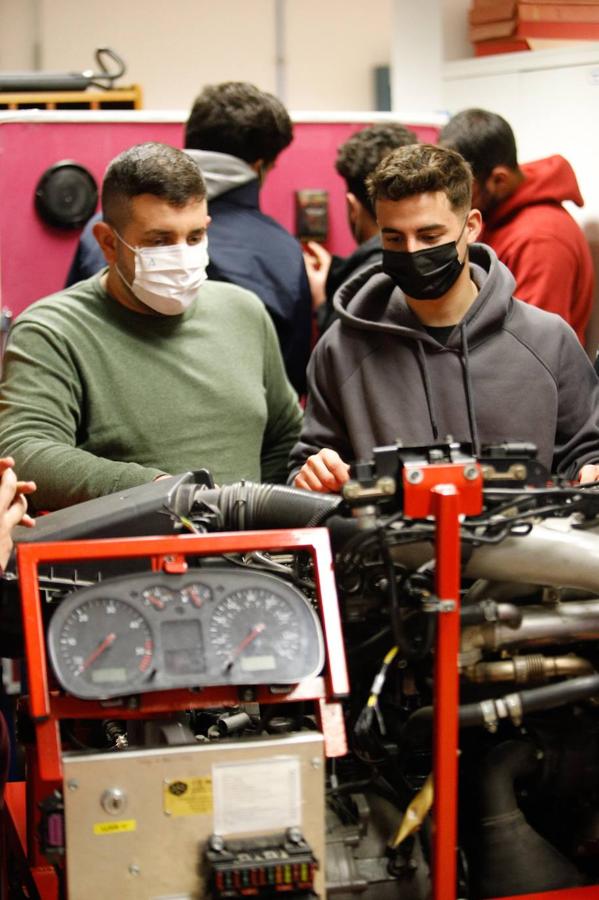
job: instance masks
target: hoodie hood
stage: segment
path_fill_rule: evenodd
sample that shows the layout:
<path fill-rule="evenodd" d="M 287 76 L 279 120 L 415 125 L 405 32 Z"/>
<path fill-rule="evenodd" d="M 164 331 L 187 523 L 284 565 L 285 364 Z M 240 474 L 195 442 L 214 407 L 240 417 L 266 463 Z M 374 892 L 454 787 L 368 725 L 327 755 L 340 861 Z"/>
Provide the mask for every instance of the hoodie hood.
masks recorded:
<path fill-rule="evenodd" d="M 343 324 L 348 327 L 364 330 L 393 333 L 400 337 L 432 345 L 431 349 L 442 350 L 441 345 L 429 334 L 408 305 L 404 294 L 382 270 L 382 265 L 378 263 L 359 273 L 340 288 L 334 299 L 334 306 Z M 481 340 L 488 334 L 496 331 L 508 314 L 515 286 L 513 277 L 507 268 L 499 261 L 492 249 L 482 244 L 472 244 L 469 249 L 469 261 L 471 277 L 480 291 L 459 326 L 455 328 L 446 345 L 446 350 L 462 350 L 460 332 L 463 328 L 471 346 Z"/>
<path fill-rule="evenodd" d="M 565 201 L 571 201 L 581 208 L 584 203 L 574 171 L 566 159 L 557 155 L 519 166 L 525 178 L 513 194 L 493 209 L 484 214 L 485 228 L 495 228 L 523 208 L 542 203 L 551 203 L 560 204 Z"/>
<path fill-rule="evenodd" d="M 474 386 L 470 370 L 470 352 L 487 338 L 500 330 L 511 309 L 515 282 L 510 272 L 500 263 L 492 250 L 483 244 L 470 245 L 469 255 L 470 275 L 480 291 L 461 322 L 456 324 L 445 345 L 440 344 L 425 328 L 407 304 L 406 296 L 382 270 L 381 264 L 370 267 L 340 288 L 333 302 L 343 325 L 355 329 L 393 334 L 411 343 L 416 357 L 426 402 L 433 441 L 441 436 L 439 423 L 442 417 L 431 378 L 429 359 L 431 355 L 451 353 L 459 358 L 463 385 L 463 396 L 472 446 L 478 456 L 480 445 Z"/>
<path fill-rule="evenodd" d="M 190 149 L 183 151 L 195 162 L 201 172 L 206 184 L 208 201 L 212 200 L 220 195 L 258 179 L 258 175 L 245 161 L 231 155 L 214 151 L 207 151 Z"/>

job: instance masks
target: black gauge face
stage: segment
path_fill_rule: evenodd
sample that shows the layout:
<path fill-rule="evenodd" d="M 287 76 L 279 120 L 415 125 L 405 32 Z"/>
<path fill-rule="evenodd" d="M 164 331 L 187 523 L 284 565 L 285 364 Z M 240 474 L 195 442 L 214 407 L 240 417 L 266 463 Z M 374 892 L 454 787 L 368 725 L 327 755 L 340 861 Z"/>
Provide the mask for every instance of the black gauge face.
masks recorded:
<path fill-rule="evenodd" d="M 175 592 L 170 589 L 159 585 L 155 585 L 143 591 L 142 595 L 145 605 L 161 611 L 165 609 L 176 600 L 177 596 Z"/>
<path fill-rule="evenodd" d="M 110 694 L 128 693 L 147 678 L 151 668 L 154 648 L 151 631 L 143 616 L 130 604 L 122 600 L 98 597 L 80 603 L 69 614 L 64 621 L 57 637 L 55 654 L 57 667 L 70 692 L 77 696 L 100 695 L 104 689 Z"/>
<path fill-rule="evenodd" d="M 247 673 L 249 677 L 257 672 L 272 672 L 278 668 L 281 660 L 292 661 L 300 654 L 302 638 L 302 626 L 297 613 L 289 602 L 267 588 L 242 588 L 229 594 L 214 607 L 209 624 L 209 640 L 221 663 L 223 672 Z"/>
<path fill-rule="evenodd" d="M 318 617 L 308 601 L 296 588 L 269 573 L 240 571 L 229 566 L 208 566 L 170 575 L 149 571 L 103 581 L 73 592 L 57 605 L 48 629 L 48 652 L 58 684 L 69 694 L 82 699 L 107 700 L 111 698 L 156 691 L 239 685 L 292 685 L 319 674 L 324 663 L 324 643 Z"/>
<path fill-rule="evenodd" d="M 209 602 L 212 598 L 212 589 L 206 585 L 199 583 L 194 583 L 183 588 L 180 593 L 182 602 L 191 604 L 195 608 L 201 608 L 204 604 Z"/>

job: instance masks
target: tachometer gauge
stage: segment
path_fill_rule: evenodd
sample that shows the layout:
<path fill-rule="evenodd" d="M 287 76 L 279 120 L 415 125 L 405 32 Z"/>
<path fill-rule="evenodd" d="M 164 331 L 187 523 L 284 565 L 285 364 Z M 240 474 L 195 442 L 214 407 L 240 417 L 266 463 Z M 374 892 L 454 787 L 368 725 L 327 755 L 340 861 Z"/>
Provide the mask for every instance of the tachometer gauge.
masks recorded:
<path fill-rule="evenodd" d="M 135 692 L 137 686 L 145 681 L 151 673 L 154 645 L 151 628 L 144 617 L 135 606 L 123 600 L 107 597 L 84 599 L 52 620 L 49 644 L 53 667 L 59 682 L 70 694 L 82 698 L 105 698 Z"/>

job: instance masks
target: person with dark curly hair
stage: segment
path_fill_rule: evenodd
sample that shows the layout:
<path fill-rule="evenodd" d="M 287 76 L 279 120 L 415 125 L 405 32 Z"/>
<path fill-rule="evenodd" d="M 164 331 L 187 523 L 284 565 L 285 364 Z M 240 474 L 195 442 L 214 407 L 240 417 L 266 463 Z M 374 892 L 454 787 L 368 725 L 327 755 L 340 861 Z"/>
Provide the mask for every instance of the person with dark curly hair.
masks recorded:
<path fill-rule="evenodd" d="M 370 459 L 374 448 L 402 442 L 404 446 L 443 443 L 448 435 L 471 446 L 478 457 L 486 444 L 519 441 L 536 445 L 539 462 L 552 472 L 585 482 L 599 481 L 599 381 L 573 330 L 559 317 L 514 298 L 515 280 L 490 247 L 478 242 L 482 226 L 481 212 L 472 206 L 472 171 L 460 154 L 447 148 L 421 144 L 400 148 L 387 155 L 367 181 L 383 242 L 383 261 L 344 284 L 336 298 L 340 316 L 317 344 L 308 367 L 308 398 L 301 435 L 290 456 L 290 479 L 296 487 L 322 492 L 339 491 L 348 479 L 350 462 Z"/>
<path fill-rule="evenodd" d="M 304 257 L 312 294 L 313 306 L 316 310 L 318 329 L 321 334 L 330 326 L 336 317 L 333 305 L 333 297 L 342 284 L 359 272 L 382 259 L 382 246 L 373 205 L 368 194 L 366 179 L 386 155 L 396 148 L 418 142 L 418 136 L 402 124 L 390 122 L 371 125 L 355 133 L 339 147 L 335 167 L 346 183 L 346 207 L 349 226 L 357 245 L 356 250 L 347 257 L 332 256 L 326 249 L 316 242 L 309 242 Z"/>
<path fill-rule="evenodd" d="M 208 274 L 209 279 L 228 282 L 253 291 L 263 302 L 275 326 L 288 378 L 299 395 L 305 392 L 305 374 L 311 346 L 311 297 L 299 242 L 273 219 L 262 212 L 259 206 L 260 188 L 279 155 L 293 140 L 293 128 L 287 110 L 276 97 L 246 82 L 226 82 L 204 87 L 193 104 L 185 130 L 185 151 L 199 167 L 205 181 L 211 219 Z M 89 277 L 107 265 L 93 234 L 94 225 L 102 218 L 98 213 L 85 227 L 67 279 L 67 287 Z"/>

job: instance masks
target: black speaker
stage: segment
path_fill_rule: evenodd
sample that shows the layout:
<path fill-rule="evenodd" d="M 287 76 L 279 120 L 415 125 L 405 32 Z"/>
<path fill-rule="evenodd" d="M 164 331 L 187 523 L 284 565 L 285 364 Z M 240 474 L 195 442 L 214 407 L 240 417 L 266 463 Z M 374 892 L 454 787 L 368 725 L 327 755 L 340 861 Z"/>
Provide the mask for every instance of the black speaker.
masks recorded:
<path fill-rule="evenodd" d="M 98 191 L 97 184 L 92 174 L 83 166 L 73 161 L 65 160 L 55 164 L 45 171 L 36 187 L 35 194 L 35 204 L 37 212 L 45 223 L 52 226 L 68 229 L 78 228 L 86 223 L 96 210 L 98 199 Z"/>

